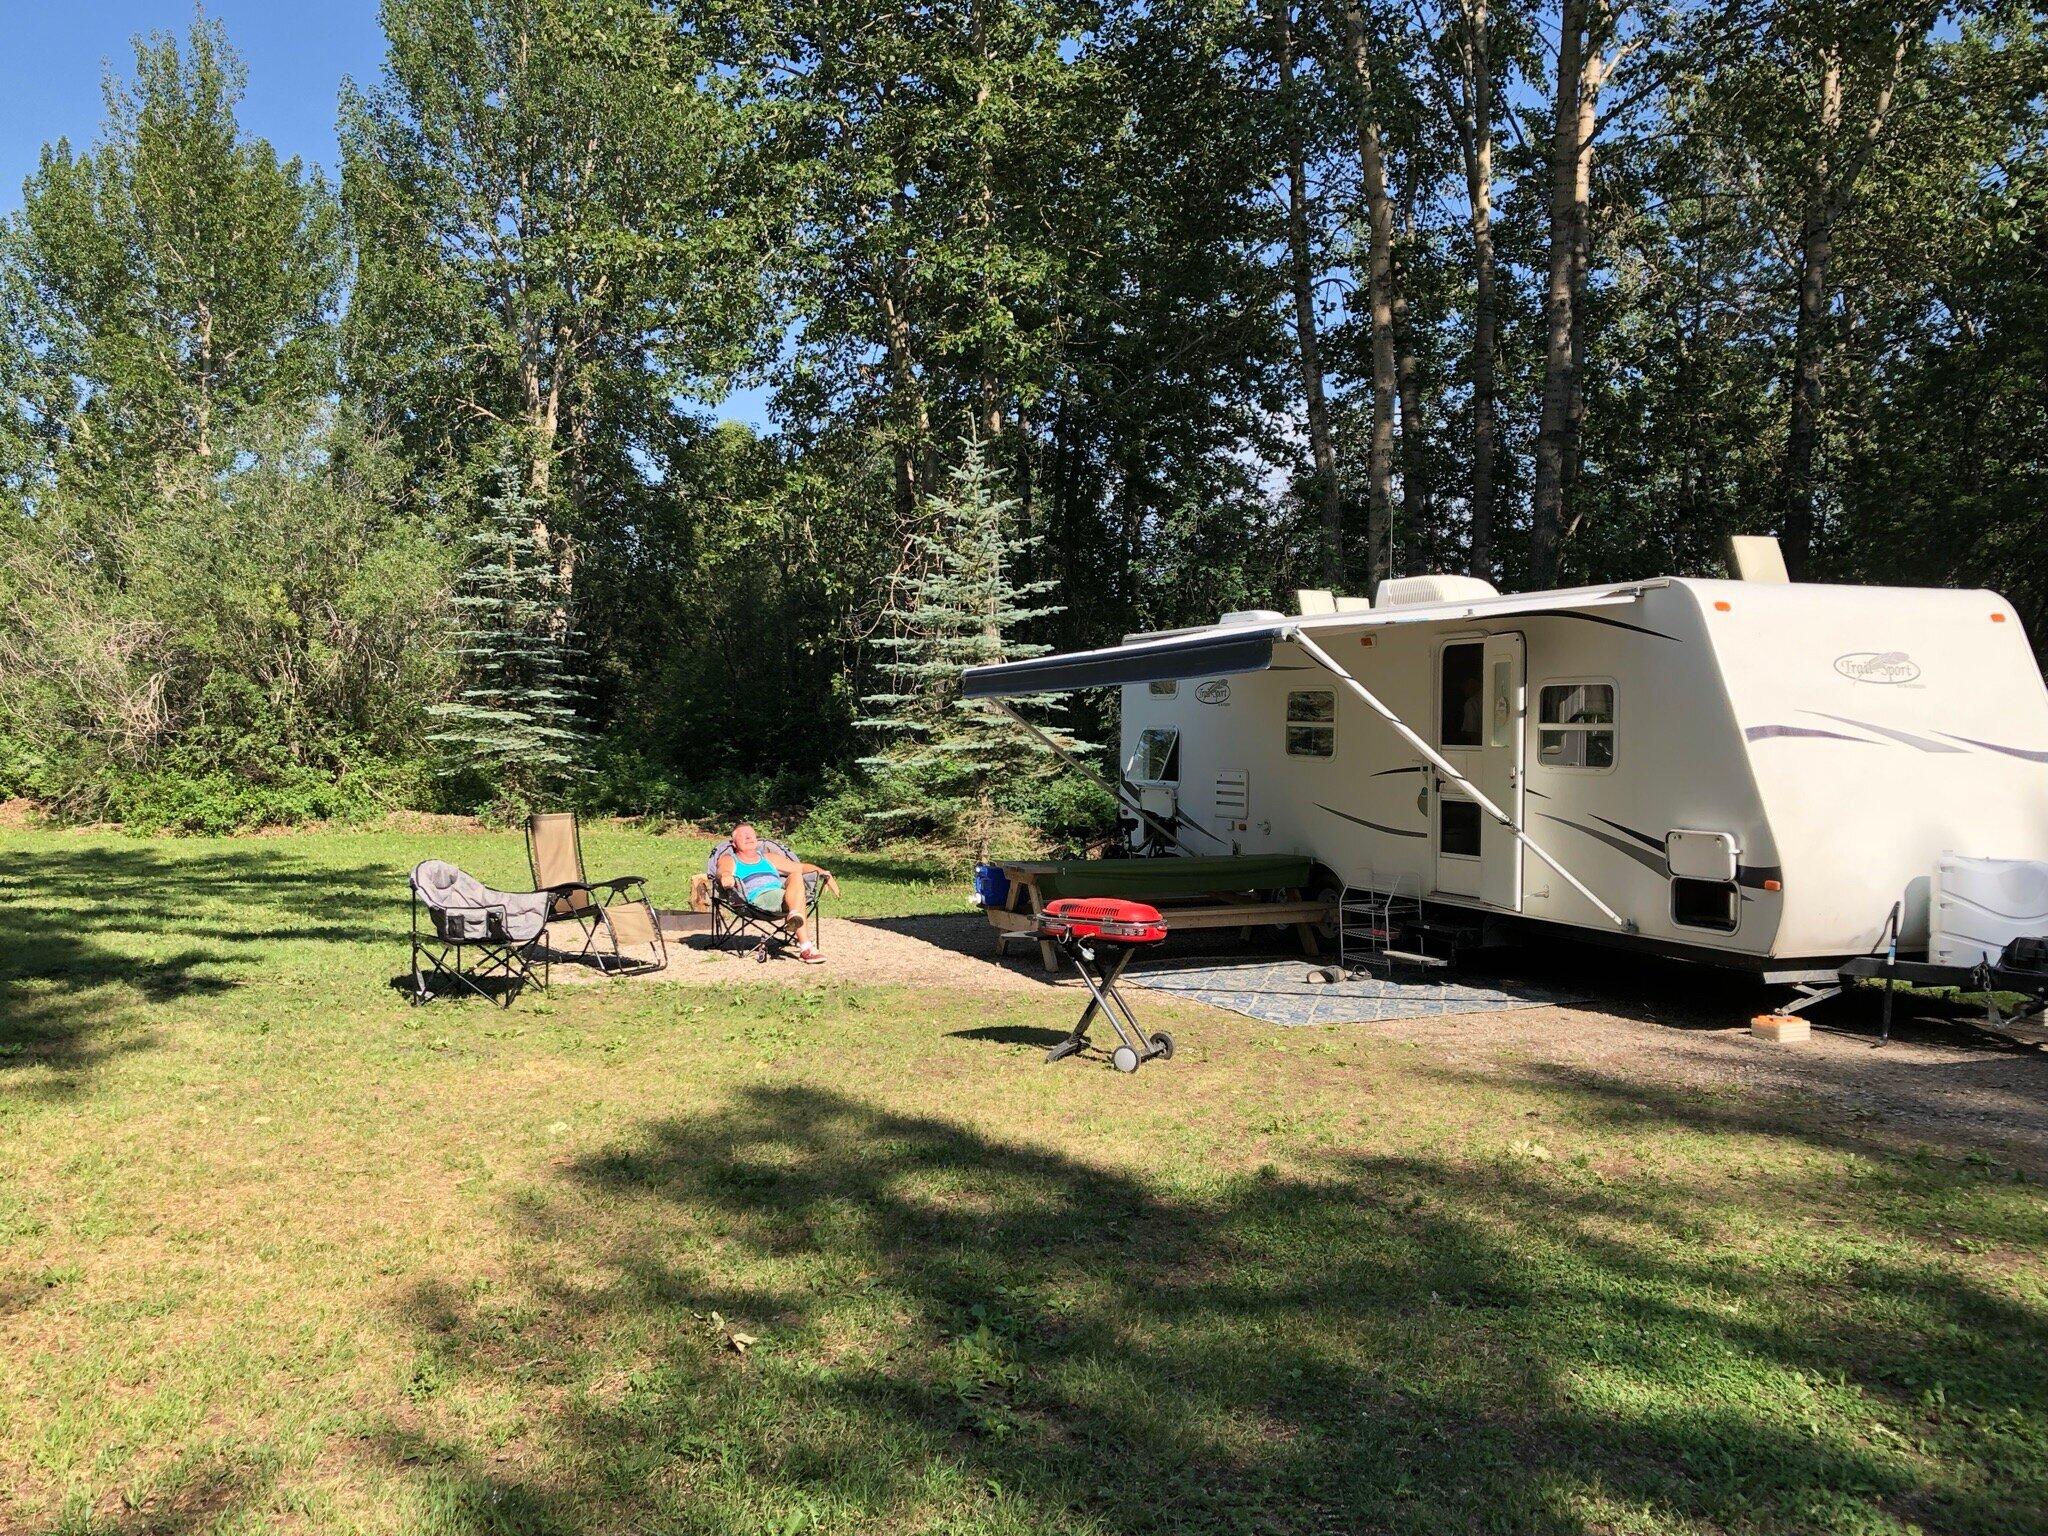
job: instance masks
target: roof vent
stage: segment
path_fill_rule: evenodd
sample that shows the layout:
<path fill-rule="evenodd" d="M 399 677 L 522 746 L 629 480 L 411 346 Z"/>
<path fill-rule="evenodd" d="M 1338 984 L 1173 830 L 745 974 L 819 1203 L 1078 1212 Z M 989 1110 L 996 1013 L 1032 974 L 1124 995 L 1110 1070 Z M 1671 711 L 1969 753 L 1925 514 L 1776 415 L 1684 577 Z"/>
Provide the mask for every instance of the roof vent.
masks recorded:
<path fill-rule="evenodd" d="M 1232 627 L 1277 624 L 1285 623 L 1287 616 L 1277 611 L 1268 609 L 1250 609 L 1223 613 L 1218 625 Z"/>
<path fill-rule="evenodd" d="M 1427 575 L 1386 580 L 1379 584 L 1375 600 L 1378 608 L 1383 609 L 1474 600 L 1499 596 L 1498 591 L 1490 582 L 1477 577 L 1446 574 Z"/>

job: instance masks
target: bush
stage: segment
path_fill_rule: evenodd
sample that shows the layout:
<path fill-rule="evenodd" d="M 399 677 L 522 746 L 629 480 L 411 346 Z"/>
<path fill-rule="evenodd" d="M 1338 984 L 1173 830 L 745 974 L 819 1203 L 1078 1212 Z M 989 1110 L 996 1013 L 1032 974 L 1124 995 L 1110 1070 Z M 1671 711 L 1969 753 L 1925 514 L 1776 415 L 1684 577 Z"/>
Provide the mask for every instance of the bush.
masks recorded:
<path fill-rule="evenodd" d="M 594 755 L 593 771 L 578 783 L 573 794 L 580 808 L 597 814 L 652 817 L 694 823 L 732 822 L 747 817 L 792 825 L 805 807 L 827 792 L 823 774 L 786 768 L 765 775 L 722 768 L 700 773 L 659 760 L 640 747 L 608 739 L 601 741 Z"/>
<path fill-rule="evenodd" d="M 1009 809 L 1043 839 L 1068 848 L 1077 848 L 1109 838 L 1116 831 L 1118 806 L 1114 794 L 1102 781 L 1068 770 L 1041 778 L 1026 779 Z"/>
<path fill-rule="evenodd" d="M 394 465 L 350 423 L 320 418 L 248 422 L 215 472 L 196 467 L 149 491 L 138 515 L 61 484 L 27 517 L 0 526 L 0 735 L 11 739 L 0 772 L 65 819 L 129 821 L 141 828 L 216 831 L 302 820 L 372 816 L 396 801 L 419 802 L 415 776 L 393 764 L 419 754 L 426 709 L 448 683 L 433 637 L 440 631 L 448 564 L 433 527 L 394 504 Z"/>
<path fill-rule="evenodd" d="M 926 796 L 916 768 L 904 768 L 887 775 L 839 773 L 802 823 L 801 835 L 807 842 L 848 847 L 870 847 L 907 839 L 968 847 L 973 839 L 963 836 L 935 799 Z M 1022 775 L 1006 784 L 997 801 L 998 824 L 1006 830 L 993 840 L 1007 845 L 1017 839 L 1037 845 L 1076 850 L 1115 831 L 1117 802 L 1107 786 L 1082 774 L 1066 771 L 1042 776 Z"/>
<path fill-rule="evenodd" d="M 341 774 L 287 762 L 260 776 L 243 771 L 232 772 L 175 759 L 144 772 L 108 768 L 90 787 L 99 814 L 137 833 L 168 832 L 216 835 L 315 821 L 363 822 L 376 819 L 394 809 L 418 803 L 422 782 L 417 765 L 371 761 Z M 77 802 L 76 790 L 67 796 L 64 785 L 48 784 L 45 797 L 58 805 Z"/>

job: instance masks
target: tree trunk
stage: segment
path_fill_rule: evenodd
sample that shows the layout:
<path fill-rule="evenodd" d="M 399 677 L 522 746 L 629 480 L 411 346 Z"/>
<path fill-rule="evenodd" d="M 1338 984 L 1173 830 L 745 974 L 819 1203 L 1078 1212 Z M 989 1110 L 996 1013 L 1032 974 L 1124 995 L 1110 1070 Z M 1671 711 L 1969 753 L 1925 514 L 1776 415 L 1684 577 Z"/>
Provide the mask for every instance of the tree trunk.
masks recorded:
<path fill-rule="evenodd" d="M 1530 547 L 1530 583 L 1535 588 L 1548 587 L 1555 580 L 1563 521 L 1564 474 L 1568 455 L 1572 397 L 1573 280 L 1577 241 L 1582 79 L 1588 0 L 1563 0 L 1558 47 L 1553 137 L 1549 155 L 1549 256 L 1544 305 L 1544 380 L 1536 455 Z"/>
<path fill-rule="evenodd" d="M 1822 147 L 1818 155 L 1800 231 L 1798 302 L 1794 346 L 1794 363 L 1782 495 L 1781 540 L 1789 575 L 1800 580 L 1810 574 L 1814 527 L 1813 467 L 1819 424 L 1828 299 L 1827 278 L 1832 246 L 1833 206 L 1829 146 L 1839 130 L 1842 114 L 1842 75 L 1840 54 L 1830 51 L 1823 54 L 1820 110 Z"/>
<path fill-rule="evenodd" d="M 1420 370 L 1402 275 L 1397 267 L 1393 282 L 1392 321 L 1398 399 L 1400 408 L 1399 444 L 1402 478 L 1402 512 L 1411 548 L 1426 533 L 1434 539 L 1433 495 L 1426 462 L 1428 441 L 1423 416 Z M 1404 220 L 1404 242 L 1412 235 L 1412 214 Z M 1387 575 L 1397 575 L 1390 557 Z"/>
<path fill-rule="evenodd" d="M 1274 11 L 1280 96 L 1286 135 L 1288 192 L 1287 235 L 1299 358 L 1306 404 L 1308 428 L 1324 531 L 1321 579 L 1333 590 L 1344 583 L 1342 504 L 1317 328 L 1308 223 L 1305 162 L 1300 123 L 1294 111 L 1294 50 L 1290 0 L 1280 0 Z"/>
<path fill-rule="evenodd" d="M 1494 574 L 1494 482 L 1498 432 L 1496 267 L 1491 226 L 1491 188 L 1493 172 L 1493 108 L 1487 0 L 1465 0 L 1466 37 L 1464 51 L 1466 113 L 1462 131 L 1472 235 L 1474 278 L 1474 343 L 1471 367 L 1473 390 L 1473 454 L 1470 522 L 1471 566 L 1474 573 L 1487 578 Z"/>
<path fill-rule="evenodd" d="M 894 454 L 899 518 L 906 527 L 912 517 L 922 487 L 919 454 L 930 436 L 929 408 L 915 370 L 912 332 L 905 301 L 898 296 L 888 279 L 877 275 L 872 286 L 882 316 L 884 340 L 893 397 Z"/>
<path fill-rule="evenodd" d="M 984 136 L 976 158 L 976 219 L 981 239 L 979 285 L 984 327 L 996 305 L 992 271 L 993 253 L 993 166 L 986 146 L 985 127 L 979 129 Z M 984 340 L 978 347 L 978 381 L 979 411 L 976 433 L 984 442 L 991 442 L 1003 432 L 1003 413 L 992 342 Z M 977 85 L 974 98 L 977 120 L 985 108 L 992 92 L 986 74 Z M 980 39 L 981 25 L 977 10 L 975 28 L 984 72 L 992 67 L 986 44 Z"/>
<path fill-rule="evenodd" d="M 1592 239 L 1590 196 L 1597 122 L 1597 105 L 1608 67 L 1600 36 L 1602 15 L 1590 17 L 1581 64 L 1581 83 L 1574 188 L 1573 244 L 1571 270 L 1571 349 L 1570 386 L 1560 496 L 1564 531 L 1560 542 L 1559 561 L 1562 565 L 1562 544 L 1569 542 L 1583 518 L 1586 506 L 1578 493 L 1586 408 L 1586 298 Z"/>
<path fill-rule="evenodd" d="M 1361 183 L 1366 206 L 1368 237 L 1368 285 L 1372 374 L 1371 429 L 1368 459 L 1367 579 L 1370 586 L 1391 572 L 1392 497 L 1391 486 L 1397 380 L 1392 259 L 1393 211 L 1387 188 L 1384 149 L 1372 92 L 1370 41 L 1363 12 L 1355 2 L 1346 4 L 1345 27 L 1351 68 L 1358 100 Z"/>

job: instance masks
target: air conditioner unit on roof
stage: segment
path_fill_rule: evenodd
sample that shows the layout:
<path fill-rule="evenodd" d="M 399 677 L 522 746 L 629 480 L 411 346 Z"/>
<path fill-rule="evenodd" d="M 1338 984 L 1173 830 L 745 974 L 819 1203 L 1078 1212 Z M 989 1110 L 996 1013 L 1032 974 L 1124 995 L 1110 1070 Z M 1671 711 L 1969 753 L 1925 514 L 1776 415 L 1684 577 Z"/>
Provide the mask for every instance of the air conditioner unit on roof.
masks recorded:
<path fill-rule="evenodd" d="M 1477 577 L 1447 574 L 1433 574 L 1381 581 L 1375 599 L 1376 606 L 1381 609 L 1465 601 L 1499 596 L 1498 591 L 1490 582 Z"/>

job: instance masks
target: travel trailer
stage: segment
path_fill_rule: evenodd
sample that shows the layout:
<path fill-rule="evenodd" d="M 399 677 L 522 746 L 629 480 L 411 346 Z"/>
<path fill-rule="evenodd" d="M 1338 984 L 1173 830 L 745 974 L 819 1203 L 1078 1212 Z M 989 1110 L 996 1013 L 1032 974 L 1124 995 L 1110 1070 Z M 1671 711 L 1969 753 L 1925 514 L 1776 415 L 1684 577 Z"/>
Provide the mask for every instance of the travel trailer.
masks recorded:
<path fill-rule="evenodd" d="M 1403 894 L 1488 934 L 1560 932 L 1753 971 L 1769 982 L 1831 980 L 1845 961 L 1895 942 L 1901 956 L 1929 950 L 1931 884 L 1943 856 L 2048 862 L 2048 692 L 2013 607 L 1995 593 L 1673 578 L 1504 596 L 1474 577 L 1433 576 L 1383 582 L 1373 602 L 1303 593 L 1303 613 L 1237 612 L 1201 628 L 1129 636 L 1120 646 L 967 670 L 964 693 L 997 700 L 1092 687 L 1120 688 L 1122 770 L 1139 852 L 1310 855 L 1334 890 Z"/>

